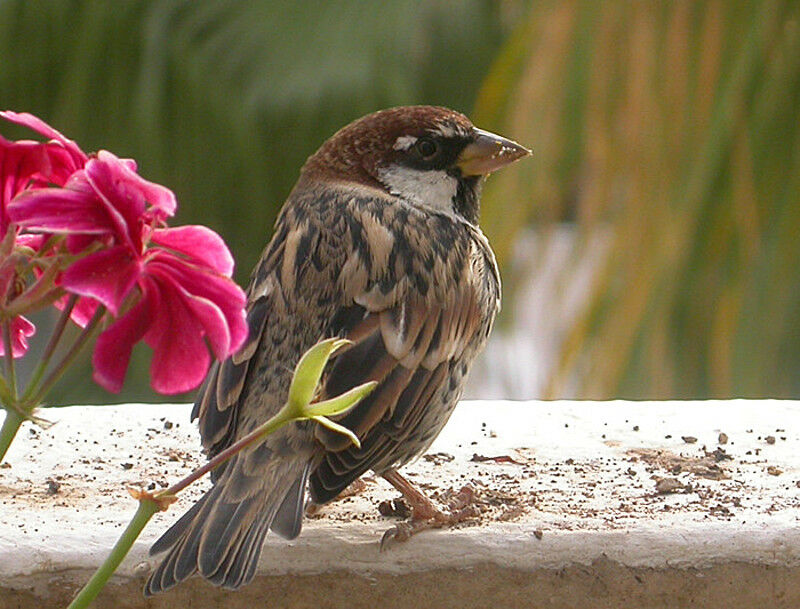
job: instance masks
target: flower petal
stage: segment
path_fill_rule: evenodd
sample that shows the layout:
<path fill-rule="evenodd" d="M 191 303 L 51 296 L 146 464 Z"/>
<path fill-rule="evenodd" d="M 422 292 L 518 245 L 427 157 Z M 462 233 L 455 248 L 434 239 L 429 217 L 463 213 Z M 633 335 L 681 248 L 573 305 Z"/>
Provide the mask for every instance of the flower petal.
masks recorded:
<path fill-rule="evenodd" d="M 117 393 L 122 389 L 133 346 L 143 337 L 152 321 L 153 315 L 157 308 L 157 302 L 152 294 L 145 293 L 140 301 L 127 313 L 101 333 L 97 340 L 92 360 L 93 364 L 93 379 L 101 386 L 111 392 Z"/>
<path fill-rule="evenodd" d="M 78 254 L 82 252 L 91 245 L 98 244 L 107 247 L 113 245 L 113 237 L 110 235 L 101 236 L 89 234 L 67 234 L 66 238 L 64 242 L 67 250 L 71 254 Z"/>
<path fill-rule="evenodd" d="M 219 307 L 225 317 L 231 336 L 229 354 L 237 351 L 247 338 L 248 332 L 245 309 L 246 297 L 243 291 L 232 279 L 192 265 L 185 260 L 165 251 L 152 252 L 146 264 L 147 273 L 160 277 L 164 281 L 178 285 L 191 294 L 211 301 Z"/>
<path fill-rule="evenodd" d="M 18 248 L 22 247 L 29 248 L 34 251 L 38 251 L 44 243 L 46 239 L 45 235 L 35 234 L 19 234 L 17 236 L 16 243 Z"/>
<path fill-rule="evenodd" d="M 142 228 L 139 221 L 145 211 L 146 203 L 143 194 L 135 189 L 129 188 L 122 176 L 129 170 L 119 159 L 107 152 L 102 161 L 98 158 L 90 159 L 85 168 L 85 175 L 88 182 L 101 201 L 114 227 L 114 233 L 119 240 L 126 243 L 139 255 L 142 251 Z"/>
<path fill-rule="evenodd" d="M 80 149 L 74 141 L 69 139 L 46 123 L 34 115 L 27 113 L 19 113 L 11 111 L 0 111 L 0 116 L 12 123 L 29 128 L 43 136 L 56 141 L 68 152 L 74 163 L 76 168 L 81 167 L 85 164 L 88 158 L 86 154 Z"/>
<path fill-rule="evenodd" d="M 189 225 L 175 228 L 155 230 L 151 236 L 151 242 L 188 256 L 193 262 L 227 276 L 231 276 L 234 268 L 234 258 L 221 236 L 207 227 L 198 225 Z"/>
<path fill-rule="evenodd" d="M 0 136 L 0 203 L 5 204 L 26 186 L 28 181 L 42 166 L 47 164 L 44 149 L 44 144 L 30 141 L 12 142 Z"/>
<path fill-rule="evenodd" d="M 56 233 L 69 233 L 102 234 L 110 232 L 113 228 L 109 217 L 98 198 L 88 193 L 65 188 L 42 188 L 24 192 L 16 197 L 7 207 L 9 219 L 20 226 L 29 230 Z"/>
<path fill-rule="evenodd" d="M 178 292 L 168 285 L 161 283 L 158 288 L 159 296 L 158 316 L 154 320 L 145 337 L 145 342 L 154 350 L 151 365 L 151 385 L 154 390 L 163 394 L 174 394 L 189 391 L 200 385 L 206 375 L 211 359 L 203 337 L 203 329 L 197 318 L 185 305 Z M 148 279 L 147 284 L 155 283 Z"/>
<path fill-rule="evenodd" d="M 79 298 L 70 316 L 73 322 L 74 322 L 83 329 L 94 316 L 100 303 L 91 298 L 84 297 Z"/>
<path fill-rule="evenodd" d="M 101 150 L 96 158 L 87 163 L 86 172 L 89 181 L 102 197 L 106 198 L 124 217 L 130 230 L 134 228 L 144 212 L 147 203 L 170 216 L 174 214 L 177 207 L 177 203 L 174 193 L 164 186 L 145 180 L 135 172 L 135 164 L 128 160 L 120 159 L 108 151 Z"/>
<path fill-rule="evenodd" d="M 53 182 L 67 179 L 69 173 L 63 169 L 63 163 L 59 156 L 65 152 L 58 146 L 29 141 L 11 142 L 0 137 L 0 233 L 5 234 L 9 221 L 6 214 L 7 204 L 19 193 L 28 188 L 37 188 L 48 185 Z"/>
<path fill-rule="evenodd" d="M 84 328 L 94 315 L 101 303 L 91 298 L 83 297 L 79 297 L 70 315 L 70 319 L 80 327 Z M 54 306 L 59 310 L 63 310 L 67 305 L 71 295 L 67 294 L 54 302 Z"/>
<path fill-rule="evenodd" d="M 12 354 L 13 358 L 18 358 L 24 356 L 29 347 L 27 339 L 35 333 L 36 327 L 27 318 L 19 316 L 12 319 L 10 326 L 12 349 Z M 5 356 L 5 342 L 3 339 L 2 327 L 0 327 L 0 356 Z"/>
<path fill-rule="evenodd" d="M 179 286 L 175 286 L 183 300 L 184 304 L 200 324 L 212 350 L 218 359 L 225 359 L 230 353 L 231 334 L 225 316 L 219 307 L 211 301 L 191 294 Z"/>
<path fill-rule="evenodd" d="M 96 299 L 104 305 L 116 316 L 124 300 L 136 283 L 141 274 L 141 265 L 127 247 L 121 245 L 89 254 L 70 265 L 62 276 L 62 287 L 69 292 Z"/>

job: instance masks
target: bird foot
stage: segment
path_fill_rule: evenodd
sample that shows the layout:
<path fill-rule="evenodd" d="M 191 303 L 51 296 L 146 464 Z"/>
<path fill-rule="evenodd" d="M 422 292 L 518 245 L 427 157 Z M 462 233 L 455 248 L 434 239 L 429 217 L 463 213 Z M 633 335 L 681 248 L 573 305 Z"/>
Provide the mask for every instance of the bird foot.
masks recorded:
<path fill-rule="evenodd" d="M 407 521 L 399 523 L 385 532 L 380 543 L 380 550 L 385 551 L 396 542 L 405 542 L 417 533 L 428 529 L 449 527 L 479 515 L 479 511 L 474 504 L 475 492 L 471 486 L 465 486 L 448 501 L 445 510 L 439 508 L 429 499 L 396 472 L 391 472 L 390 476 L 384 474 L 385 478 L 403 493 L 412 510 L 411 518 Z"/>

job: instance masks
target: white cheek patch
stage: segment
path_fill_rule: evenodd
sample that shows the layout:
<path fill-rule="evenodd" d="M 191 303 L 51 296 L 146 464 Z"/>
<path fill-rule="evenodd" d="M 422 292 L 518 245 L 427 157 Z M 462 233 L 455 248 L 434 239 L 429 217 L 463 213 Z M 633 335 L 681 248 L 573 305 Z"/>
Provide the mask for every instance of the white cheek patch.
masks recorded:
<path fill-rule="evenodd" d="M 418 138 L 411 136 L 402 136 L 398 137 L 393 146 L 393 150 L 408 150 L 416 143 Z"/>
<path fill-rule="evenodd" d="M 453 200 L 457 193 L 458 183 L 457 179 L 440 170 L 420 170 L 399 166 L 390 166 L 379 171 L 379 178 L 391 193 L 419 206 L 427 207 L 449 213 L 454 213 Z"/>

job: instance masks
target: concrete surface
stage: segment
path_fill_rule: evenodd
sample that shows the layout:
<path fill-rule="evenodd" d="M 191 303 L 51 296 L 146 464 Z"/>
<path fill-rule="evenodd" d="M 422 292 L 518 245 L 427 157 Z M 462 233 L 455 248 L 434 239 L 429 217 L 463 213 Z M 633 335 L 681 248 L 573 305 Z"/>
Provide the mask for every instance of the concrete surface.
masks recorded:
<path fill-rule="evenodd" d="M 268 536 L 257 580 L 237 593 L 220 591 L 196 579 L 145 603 L 140 590 L 151 565 L 146 548 L 202 491 L 201 485 L 152 522 L 95 607 L 410 607 L 702 607 L 707 608 L 800 607 L 800 403 L 783 401 L 633 402 L 481 402 L 463 402 L 429 453 L 404 471 L 431 495 L 444 499 L 467 483 L 476 489 L 480 517 L 451 530 L 427 531 L 380 554 L 378 540 L 397 518 L 380 516 L 378 503 L 398 496 L 384 481 L 367 478 L 363 488 L 313 514 L 294 543 Z M 187 405 L 128 405 L 124 406 L 48 409 L 42 414 L 57 423 L 48 429 L 24 426 L 0 470 L 0 608 L 64 607 L 106 554 L 135 510 L 125 485 L 165 487 L 202 461 Z"/>

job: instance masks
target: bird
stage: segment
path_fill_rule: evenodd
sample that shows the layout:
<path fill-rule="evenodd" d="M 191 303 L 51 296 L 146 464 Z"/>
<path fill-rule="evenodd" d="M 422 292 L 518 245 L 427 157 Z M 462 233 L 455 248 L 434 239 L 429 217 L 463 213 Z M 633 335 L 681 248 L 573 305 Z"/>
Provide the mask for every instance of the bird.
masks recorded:
<path fill-rule="evenodd" d="M 253 580 L 267 531 L 291 540 L 300 533 L 308 494 L 311 504 L 327 504 L 369 469 L 388 480 L 407 497 L 414 511 L 411 526 L 390 532 L 401 541 L 428 524 L 441 525 L 451 518 L 401 476 L 398 469 L 428 449 L 447 421 L 461 395 L 470 366 L 484 346 L 500 307 L 501 283 L 494 253 L 478 224 L 481 188 L 487 175 L 531 153 L 524 145 L 475 127 L 466 116 L 449 108 L 422 105 L 391 108 L 371 113 L 340 129 L 309 157 L 276 220 L 274 232 L 250 278 L 247 309 L 249 336 L 238 352 L 211 368 L 194 404 L 192 420 L 197 419 L 204 452 L 211 458 L 276 414 L 285 402 L 294 368 L 303 353 L 323 338 L 340 337 L 352 342 L 333 356 L 321 380 L 319 400 L 338 395 L 362 383 L 377 381 L 376 389 L 336 421 L 359 436 L 361 447 L 353 446 L 346 437 L 308 420 L 284 426 L 255 447 L 241 452 L 212 472 L 212 487 L 152 545 L 151 555 L 167 552 L 144 585 L 147 596 L 165 591 L 197 573 L 216 586 L 234 590 Z"/>

